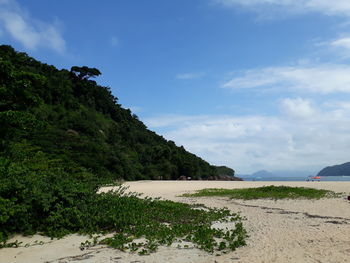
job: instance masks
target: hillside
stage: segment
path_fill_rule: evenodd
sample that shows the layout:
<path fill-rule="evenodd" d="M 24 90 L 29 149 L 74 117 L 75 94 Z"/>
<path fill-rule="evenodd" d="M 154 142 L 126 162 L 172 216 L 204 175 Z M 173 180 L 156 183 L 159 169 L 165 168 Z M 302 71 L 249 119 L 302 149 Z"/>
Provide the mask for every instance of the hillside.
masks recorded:
<path fill-rule="evenodd" d="M 271 177 L 275 176 L 274 174 L 268 171 L 264 170 L 260 170 L 260 171 L 255 172 L 252 174 L 251 175 L 251 176 L 256 177 Z"/>
<path fill-rule="evenodd" d="M 151 131 L 128 109 L 123 109 L 108 87 L 98 85 L 92 78 L 98 77 L 101 73 L 99 69 L 73 66 L 70 71 L 65 69 L 59 70 L 54 67 L 35 60 L 24 53 L 16 52 L 12 47 L 3 45 L 0 49 L 0 101 L 1 123 L 2 153 L 5 149 L 5 144 L 12 142 L 22 142 L 37 147 L 41 151 L 48 155 L 50 159 L 59 160 L 71 167 L 84 167 L 102 179 L 123 179 L 128 180 L 151 179 L 176 179 L 182 176 L 189 176 L 193 179 L 201 179 L 212 178 L 218 175 L 216 168 L 200 158 L 188 152 L 182 147 L 177 147 L 174 142 L 166 140 L 162 137 Z M 19 122 L 31 122 L 29 127 L 23 127 Z"/>
<path fill-rule="evenodd" d="M 342 164 L 338 165 L 330 166 L 324 168 L 316 175 L 319 176 L 350 176 L 350 162 L 349 162 Z"/>
<path fill-rule="evenodd" d="M 234 181 L 243 181 L 242 178 L 235 176 L 235 171 L 232 169 L 228 167 L 224 166 L 215 166 L 216 171 L 217 175 L 218 176 L 212 177 L 207 178 L 210 180 L 217 180 Z"/>

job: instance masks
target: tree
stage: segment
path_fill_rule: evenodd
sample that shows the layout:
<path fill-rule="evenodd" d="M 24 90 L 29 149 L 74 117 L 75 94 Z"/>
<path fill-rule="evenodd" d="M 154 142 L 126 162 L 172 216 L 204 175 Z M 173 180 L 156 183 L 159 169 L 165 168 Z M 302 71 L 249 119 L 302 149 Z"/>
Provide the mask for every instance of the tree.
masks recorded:
<path fill-rule="evenodd" d="M 96 68 L 90 68 L 86 66 L 80 67 L 76 66 L 72 66 L 74 67 L 71 67 L 71 72 L 76 75 L 79 79 L 88 79 L 92 77 L 94 78 L 97 76 L 101 75 L 101 72 Z"/>

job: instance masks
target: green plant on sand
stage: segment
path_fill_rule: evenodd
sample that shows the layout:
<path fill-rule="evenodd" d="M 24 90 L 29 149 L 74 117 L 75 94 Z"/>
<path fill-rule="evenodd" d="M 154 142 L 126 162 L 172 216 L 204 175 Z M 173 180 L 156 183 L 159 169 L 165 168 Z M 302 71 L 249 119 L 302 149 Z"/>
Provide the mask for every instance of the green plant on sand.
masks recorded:
<path fill-rule="evenodd" d="M 339 195 L 331 191 L 322 189 L 317 189 L 301 187 L 277 186 L 270 185 L 272 186 L 266 186 L 254 188 L 230 189 L 203 189 L 191 194 L 185 194 L 182 196 L 191 197 L 218 196 L 225 196 L 229 197 L 233 199 L 242 199 L 246 200 L 257 199 L 296 199 L 300 198 L 309 199 L 317 199 L 329 197 L 336 197 Z"/>
<path fill-rule="evenodd" d="M 138 194 L 125 192 L 125 188 L 120 187 L 116 190 L 105 193 L 97 193 L 101 182 L 96 182 L 96 178 L 85 169 L 77 167 L 65 167 L 64 163 L 59 160 L 48 159 L 47 155 L 29 144 L 24 142 L 10 144 L 7 150 L 7 156 L 0 158 L 1 166 L 0 173 L 0 247 L 16 246 L 16 243 L 7 243 L 8 239 L 15 233 L 30 235 L 36 233 L 59 238 L 71 233 L 90 234 L 99 234 L 114 233 L 113 237 L 103 239 L 97 242 L 122 250 L 134 251 L 144 255 L 156 250 L 159 245 L 170 245 L 176 241 L 190 241 L 197 247 L 209 252 L 220 251 L 225 252 L 236 248 L 245 244 L 246 232 L 243 227 L 241 217 L 225 209 L 199 208 L 186 204 L 150 198 L 140 198 Z M 232 222 L 233 229 L 217 229 L 212 227 L 213 222 Z M 135 242 L 139 238 L 144 238 L 145 242 Z"/>

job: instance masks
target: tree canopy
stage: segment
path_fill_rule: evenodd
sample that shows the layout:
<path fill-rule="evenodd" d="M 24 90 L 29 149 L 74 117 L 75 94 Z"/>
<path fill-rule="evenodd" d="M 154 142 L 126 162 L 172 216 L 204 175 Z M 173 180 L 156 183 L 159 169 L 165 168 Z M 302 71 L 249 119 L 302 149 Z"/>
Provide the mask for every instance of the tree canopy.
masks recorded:
<path fill-rule="evenodd" d="M 101 75 L 101 73 L 98 69 L 94 68 L 90 68 L 86 66 L 80 67 L 76 66 L 72 66 L 74 67 L 71 67 L 71 72 L 75 74 L 79 79 L 88 79 L 92 77 L 94 78 L 100 75 Z"/>

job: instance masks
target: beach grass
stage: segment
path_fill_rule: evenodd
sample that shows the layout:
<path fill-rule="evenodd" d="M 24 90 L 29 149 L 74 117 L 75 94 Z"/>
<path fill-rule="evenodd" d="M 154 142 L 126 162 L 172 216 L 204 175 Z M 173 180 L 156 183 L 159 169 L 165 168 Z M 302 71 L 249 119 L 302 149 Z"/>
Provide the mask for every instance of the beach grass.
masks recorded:
<path fill-rule="evenodd" d="M 187 248 L 181 245 L 182 242 L 191 242 L 193 246 L 211 253 L 224 253 L 245 245 L 247 234 L 243 226 L 242 219 L 239 214 L 233 213 L 229 210 L 205 207 L 146 197 L 142 199 L 138 193 L 125 193 L 126 187 L 120 187 L 116 190 L 105 193 L 91 193 L 83 198 L 72 198 L 69 207 L 61 207 L 60 211 L 51 210 L 51 216 L 29 232 L 20 229 L 12 232 L 22 233 L 26 235 L 31 235 L 37 232 L 51 237 L 61 238 L 68 234 L 79 233 L 92 237 L 80 245 L 81 250 L 101 244 L 124 251 L 134 252 L 143 255 L 149 254 L 156 251 L 159 246 L 169 246 L 175 242 L 179 243 L 178 248 Z M 0 235 L 0 249 L 6 247 L 17 247 L 23 245 L 16 241 L 8 243 L 6 237 Z M 212 228 L 213 223 L 230 223 L 232 228 L 228 229 Z M 4 229 L 0 227 L 0 234 L 6 233 Z M 113 237 L 103 237 L 109 234 L 112 233 Z M 30 222 L 26 222 L 27 227 L 31 227 Z"/>
<path fill-rule="evenodd" d="M 188 197 L 192 197 L 225 196 L 235 199 L 251 200 L 254 199 L 316 199 L 332 197 L 336 197 L 340 195 L 328 190 L 321 189 L 317 189 L 301 187 L 277 186 L 270 186 L 266 186 L 255 188 L 228 189 L 217 189 L 213 188 L 200 190 L 195 193 L 184 194 L 183 196 Z"/>
<path fill-rule="evenodd" d="M 166 200 L 160 200 L 149 198 L 141 198 L 137 197 L 132 194 L 121 195 L 113 197 L 113 193 L 103 193 L 101 198 L 105 198 L 104 202 L 100 203 L 103 207 L 103 214 L 111 216 L 107 225 L 110 226 L 118 222 L 118 228 L 109 228 L 118 232 L 112 237 L 103 239 L 99 242 L 124 251 L 129 251 L 136 252 L 140 254 L 148 254 L 155 251 L 159 245 L 170 245 L 175 242 L 192 242 L 195 247 L 199 248 L 211 253 L 217 251 L 225 252 L 234 250 L 238 247 L 245 245 L 246 231 L 243 226 L 242 219 L 239 214 L 233 213 L 227 209 L 221 209 L 195 206 Z M 232 222 L 233 229 L 218 229 L 211 226 L 216 222 Z M 117 206 L 121 208 L 117 211 L 110 208 Z M 141 242 L 138 242 L 139 239 L 145 239 Z M 122 206 L 119 202 L 123 202 Z"/>

